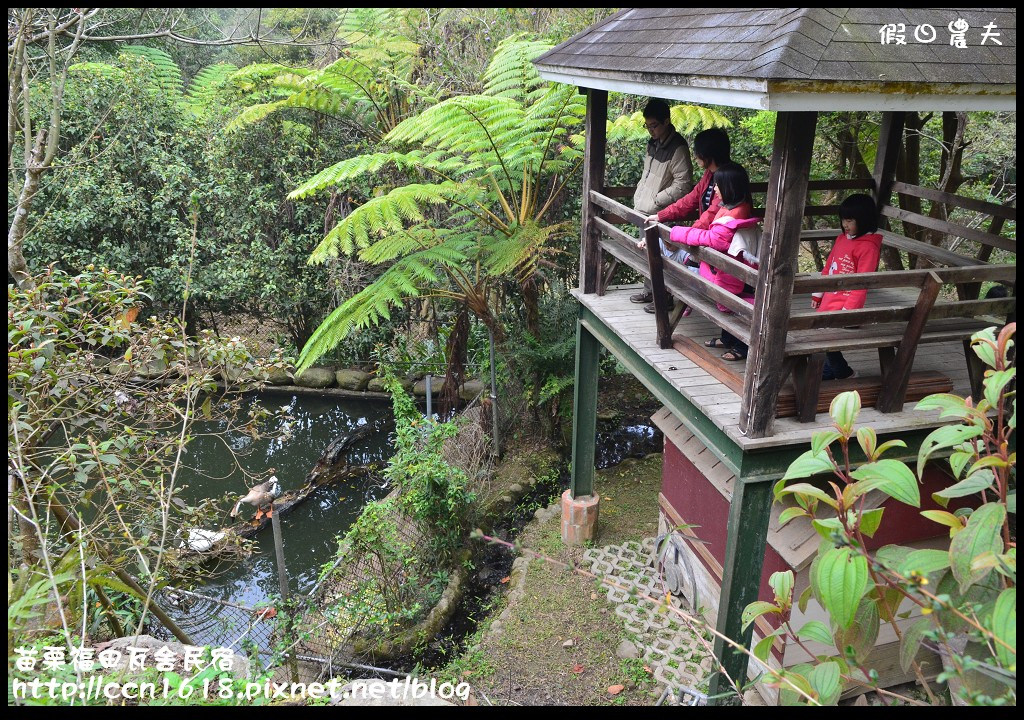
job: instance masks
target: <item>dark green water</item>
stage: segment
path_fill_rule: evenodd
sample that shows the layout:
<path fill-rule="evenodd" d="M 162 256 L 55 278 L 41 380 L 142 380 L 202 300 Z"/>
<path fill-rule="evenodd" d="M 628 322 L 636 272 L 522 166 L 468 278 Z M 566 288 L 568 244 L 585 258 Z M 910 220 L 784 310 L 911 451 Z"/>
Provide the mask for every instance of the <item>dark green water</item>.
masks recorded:
<path fill-rule="evenodd" d="M 355 446 L 348 456 L 353 463 L 385 462 L 392 452 L 389 439 L 393 429 L 390 402 L 318 398 L 277 393 L 248 397 L 247 402 L 263 404 L 272 409 L 287 404 L 292 423 L 290 435 L 282 441 L 279 422 L 268 423 L 268 439 L 256 440 L 241 433 L 228 433 L 220 437 L 198 437 L 190 444 L 179 482 L 187 486 L 182 491 L 183 500 L 194 504 L 205 498 L 218 498 L 219 524 L 228 526 L 232 522 L 228 514 L 236 499 L 246 493 L 249 484 L 224 445 L 229 445 L 239 464 L 262 478 L 273 467 L 284 491 L 301 488 L 307 475 L 331 441 L 368 423 L 379 430 Z M 306 593 L 315 584 L 320 567 L 332 558 L 337 547 L 337 537 L 346 531 L 366 503 L 387 494 L 378 481 L 366 477 L 344 485 L 319 489 L 308 499 L 281 517 L 285 556 L 292 593 Z M 267 525 L 253 540 L 253 553 L 246 561 L 218 566 L 215 577 L 193 588 L 195 592 L 214 598 L 251 606 L 279 593 L 271 527 Z M 213 423 L 209 429 L 221 433 L 225 429 Z M 249 506 L 243 506 L 245 516 L 251 515 Z"/>

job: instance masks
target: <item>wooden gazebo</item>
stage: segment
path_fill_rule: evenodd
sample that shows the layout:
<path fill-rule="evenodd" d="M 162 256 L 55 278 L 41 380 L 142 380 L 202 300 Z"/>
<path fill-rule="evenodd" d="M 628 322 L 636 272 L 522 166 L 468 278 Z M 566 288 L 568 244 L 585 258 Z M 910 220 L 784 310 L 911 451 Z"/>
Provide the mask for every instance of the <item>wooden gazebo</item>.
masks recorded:
<path fill-rule="evenodd" d="M 773 483 L 808 444 L 812 433 L 829 426 L 820 378 L 824 352 L 837 349 L 878 368 L 876 382 L 853 385 L 875 400 L 860 416 L 880 433 L 905 440 L 912 458 L 925 434 L 942 423 L 936 415 L 912 410 L 919 396 L 938 390 L 978 395 L 982 370 L 966 344 L 972 332 L 1005 322 L 1015 311 L 1015 240 L 1000 234 L 1006 220 L 1015 221 L 1015 209 L 894 181 L 907 111 L 1015 110 L 1015 11 L 1009 10 L 875 9 L 624 9 L 541 56 L 534 62 L 544 79 L 577 85 L 587 96 L 585 172 L 583 194 L 572 486 L 566 510 L 586 519 L 596 513 L 593 473 L 599 350 L 605 346 L 664 404 L 661 423 L 685 432 L 687 447 L 679 455 L 708 452 L 726 472 L 725 547 L 719 551 L 720 593 L 716 626 L 729 637 L 749 645 L 752 631 L 740 632 L 742 608 L 757 598 L 763 576 Z M 620 229 L 623 220 L 643 228 L 644 218 L 615 199 L 631 196 L 631 189 L 605 186 L 605 159 L 608 92 L 777 111 L 770 176 L 753 189 L 765 194 L 758 271 L 708 248 L 698 248 L 697 257 L 736 276 L 756 289 L 753 306 L 661 258 L 655 240 L 670 231 L 664 225 L 647 230 L 647 252 L 636 250 L 634 237 Z M 810 205 L 808 194 L 822 189 L 871 193 L 877 204 L 885 246 L 926 260 L 913 269 L 828 277 L 796 272 L 800 243 L 835 237 L 836 231 L 806 231 L 805 217 L 835 216 L 836 208 Z M 881 111 L 882 119 L 873 176 L 862 180 L 809 178 L 818 112 L 828 111 Z M 895 193 L 990 214 L 992 221 L 985 231 L 906 210 L 892 199 Z M 698 340 L 717 334 L 721 327 L 750 343 L 746 367 L 734 372 L 699 356 Z M 605 262 L 625 264 L 651 279 L 658 309 L 653 318 L 627 302 L 632 289 L 613 286 Z M 843 288 L 869 288 L 870 303 L 862 310 L 826 314 L 810 311 L 807 294 Z M 896 232 L 897 221 L 970 241 L 980 252 L 957 252 Z M 732 678 L 744 676 L 747 658 L 716 643 L 716 651 Z M 694 524 L 689 509 L 675 508 L 666 476 L 661 499 L 663 515 Z M 1009 299 L 978 299 L 982 281 L 1002 283 L 1010 288 Z M 687 318 L 661 304 L 663 287 L 694 312 Z M 964 27 L 963 48 L 953 33 Z M 687 468 L 702 467 L 690 456 Z M 733 312 L 718 312 L 716 302 Z"/>

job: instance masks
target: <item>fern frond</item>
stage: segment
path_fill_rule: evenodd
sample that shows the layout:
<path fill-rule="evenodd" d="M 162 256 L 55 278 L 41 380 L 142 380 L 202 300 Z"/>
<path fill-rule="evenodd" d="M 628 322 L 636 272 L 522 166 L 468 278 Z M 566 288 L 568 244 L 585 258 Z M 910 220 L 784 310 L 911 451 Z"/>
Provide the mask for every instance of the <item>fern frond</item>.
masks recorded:
<path fill-rule="evenodd" d="M 726 116 L 712 109 L 694 105 L 674 105 L 670 110 L 672 123 L 680 134 L 691 135 L 696 131 L 717 127 L 729 127 L 733 124 Z M 627 142 L 646 141 L 649 137 L 645 126 L 642 112 L 637 112 L 630 115 L 622 115 L 607 124 L 608 141 L 622 140 Z"/>
<path fill-rule="evenodd" d="M 198 113 L 205 112 L 216 100 L 218 94 L 228 83 L 231 76 L 239 70 L 235 65 L 228 63 L 220 63 L 202 68 L 192 81 L 188 91 L 188 104 Z"/>
<path fill-rule="evenodd" d="M 549 42 L 528 39 L 526 35 L 519 34 L 508 37 L 499 44 L 483 76 L 484 84 L 483 94 L 496 97 L 505 97 L 522 101 L 526 100 L 530 92 L 546 84 L 540 77 L 531 61 L 553 47 Z"/>
<path fill-rule="evenodd" d="M 370 245 L 372 235 L 382 236 L 387 234 L 400 232 L 408 221 L 416 222 L 423 219 L 422 208 L 427 206 L 464 202 L 464 198 L 475 193 L 475 189 L 459 183 L 441 183 L 437 184 L 412 184 L 396 188 L 383 196 L 375 198 L 358 207 L 341 221 L 321 242 L 313 252 L 309 260 L 310 264 L 320 263 L 331 257 L 335 257 L 341 252 L 351 254 L 356 247 L 365 248 Z"/>
<path fill-rule="evenodd" d="M 143 58 L 155 67 L 155 78 L 158 85 L 164 92 L 176 96 L 182 95 L 183 89 L 183 83 L 180 69 L 168 53 L 160 49 L 137 45 L 129 45 L 121 48 L 121 52 L 124 54 Z"/>
<path fill-rule="evenodd" d="M 419 296 L 426 287 L 436 286 L 442 279 L 435 268 L 450 264 L 450 257 L 443 249 L 435 246 L 411 254 L 397 261 L 373 283 L 347 300 L 327 317 L 312 335 L 300 355 L 297 369 L 301 371 L 332 349 L 353 331 L 375 325 L 390 318 L 391 308 L 402 303 L 406 298 Z"/>
<path fill-rule="evenodd" d="M 377 173 L 390 166 L 402 171 L 411 171 L 416 169 L 433 170 L 443 173 L 453 168 L 453 162 L 437 154 L 425 154 L 419 151 L 412 151 L 407 153 L 397 152 L 371 153 L 345 159 L 318 173 L 287 195 L 291 200 L 304 198 L 319 191 L 346 183 L 369 174 Z"/>

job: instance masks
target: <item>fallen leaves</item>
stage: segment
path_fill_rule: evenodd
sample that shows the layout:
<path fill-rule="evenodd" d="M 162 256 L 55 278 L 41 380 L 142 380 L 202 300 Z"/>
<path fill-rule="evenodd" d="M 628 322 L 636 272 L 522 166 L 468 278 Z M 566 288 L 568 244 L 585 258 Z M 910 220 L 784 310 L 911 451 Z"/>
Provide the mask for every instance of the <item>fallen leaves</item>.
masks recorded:
<path fill-rule="evenodd" d="M 622 692 L 625 688 L 625 686 L 620 684 L 608 686 L 607 691 L 611 696 L 616 696 Z"/>
<path fill-rule="evenodd" d="M 501 577 L 500 583 L 503 584 L 507 584 L 510 580 L 510 576 L 506 576 L 502 578 Z"/>
<path fill-rule="evenodd" d="M 582 674 L 585 670 L 585 666 L 581 664 L 577 664 L 572 667 L 572 672 L 575 674 Z"/>

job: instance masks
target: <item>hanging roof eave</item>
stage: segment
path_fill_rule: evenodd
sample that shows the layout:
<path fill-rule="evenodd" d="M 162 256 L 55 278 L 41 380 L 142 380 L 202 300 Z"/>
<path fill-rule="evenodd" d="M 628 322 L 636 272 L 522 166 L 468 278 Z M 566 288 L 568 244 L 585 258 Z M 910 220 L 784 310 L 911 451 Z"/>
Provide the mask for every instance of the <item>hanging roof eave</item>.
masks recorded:
<path fill-rule="evenodd" d="M 542 79 L 588 88 L 695 103 L 779 111 L 1016 111 L 1016 85 L 983 83 L 858 83 L 816 80 L 786 80 L 755 78 L 737 78 L 585 69 L 536 63 L 538 71 Z"/>

